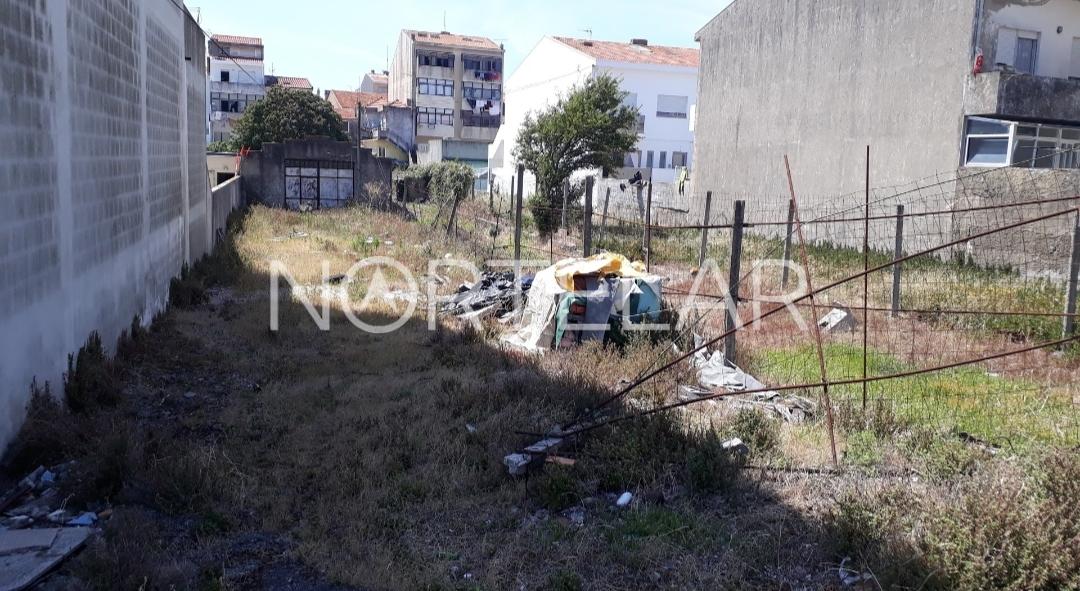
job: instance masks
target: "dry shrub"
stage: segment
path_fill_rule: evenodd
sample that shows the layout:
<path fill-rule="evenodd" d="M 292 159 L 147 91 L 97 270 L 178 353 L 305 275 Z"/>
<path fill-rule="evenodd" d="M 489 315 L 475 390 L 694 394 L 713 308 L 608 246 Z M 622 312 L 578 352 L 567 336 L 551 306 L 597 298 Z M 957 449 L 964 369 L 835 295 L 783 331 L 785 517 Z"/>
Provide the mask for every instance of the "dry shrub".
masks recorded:
<path fill-rule="evenodd" d="M 125 589 L 184 589 L 195 588 L 197 575 L 195 567 L 189 563 L 178 562 L 174 557 L 175 553 L 166 548 L 162 542 L 163 533 L 153 515 L 146 510 L 131 508 L 118 508 L 106 523 L 102 535 L 91 540 L 86 547 L 72 563 L 72 570 L 81 583 L 90 589 L 105 591 Z"/>
<path fill-rule="evenodd" d="M 120 399 L 119 385 L 114 366 L 105 353 L 100 336 L 97 332 L 92 332 L 85 344 L 75 355 L 68 355 L 68 370 L 64 377 L 64 395 L 68 408 L 74 413 L 86 413 L 105 407 L 114 406 Z"/>
<path fill-rule="evenodd" d="M 15 438 L 6 451 L 3 463 L 4 470 L 16 475 L 27 473 L 40 465 L 52 465 L 62 460 L 71 446 L 75 429 L 75 422 L 70 414 L 66 412 L 58 400 L 52 395 L 48 383 L 40 388 L 35 380 L 31 386 L 31 393 L 26 419 Z"/>
<path fill-rule="evenodd" d="M 967 590 L 1048 590 L 1080 588 L 1080 459 L 1072 452 L 1055 452 L 1042 459 L 1026 473 L 1009 462 L 996 462 L 972 477 L 921 495 L 905 487 L 894 487 L 875 495 L 854 493 L 839 501 L 827 522 L 841 554 L 856 558 L 875 574 L 884 588 L 910 588 Z"/>

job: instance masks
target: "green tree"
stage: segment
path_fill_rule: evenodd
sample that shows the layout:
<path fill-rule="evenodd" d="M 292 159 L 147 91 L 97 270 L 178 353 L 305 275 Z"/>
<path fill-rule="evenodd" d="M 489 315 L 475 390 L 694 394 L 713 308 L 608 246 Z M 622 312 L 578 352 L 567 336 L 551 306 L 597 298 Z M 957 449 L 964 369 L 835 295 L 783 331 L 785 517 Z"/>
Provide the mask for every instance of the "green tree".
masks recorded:
<path fill-rule="evenodd" d="M 234 151 L 244 147 L 259 149 L 267 142 L 279 142 L 289 139 L 299 139 L 309 136 L 325 136 L 337 140 L 348 140 L 344 122 L 328 102 L 311 93 L 300 90 L 271 87 L 263 99 L 249 105 L 240 118 L 235 122 L 229 144 Z"/>
<path fill-rule="evenodd" d="M 538 229 L 545 235 L 558 229 L 562 197 L 561 186 L 576 170 L 599 169 L 608 174 L 622 165 L 623 154 L 631 151 L 638 141 L 635 126 L 638 114 L 636 109 L 623 105 L 626 93 L 621 90 L 618 80 L 608 75 L 600 75 L 574 88 L 545 111 L 527 115 L 517 138 L 513 156 L 536 177 L 537 192 L 530 204 Z"/>

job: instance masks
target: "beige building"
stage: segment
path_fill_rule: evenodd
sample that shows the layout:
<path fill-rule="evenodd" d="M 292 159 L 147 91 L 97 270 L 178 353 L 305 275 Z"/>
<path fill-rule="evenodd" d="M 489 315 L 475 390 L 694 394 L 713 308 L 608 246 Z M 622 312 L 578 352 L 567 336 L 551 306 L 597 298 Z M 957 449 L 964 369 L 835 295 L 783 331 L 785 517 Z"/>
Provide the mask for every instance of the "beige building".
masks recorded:
<path fill-rule="evenodd" d="M 488 146 L 495 138 L 503 118 L 502 96 L 504 49 L 488 38 L 449 33 L 402 30 L 390 70 L 388 93 L 391 103 L 396 101 L 406 104 L 414 110 L 417 159 L 421 162 L 452 160 L 465 162 L 479 170 L 487 167 Z"/>

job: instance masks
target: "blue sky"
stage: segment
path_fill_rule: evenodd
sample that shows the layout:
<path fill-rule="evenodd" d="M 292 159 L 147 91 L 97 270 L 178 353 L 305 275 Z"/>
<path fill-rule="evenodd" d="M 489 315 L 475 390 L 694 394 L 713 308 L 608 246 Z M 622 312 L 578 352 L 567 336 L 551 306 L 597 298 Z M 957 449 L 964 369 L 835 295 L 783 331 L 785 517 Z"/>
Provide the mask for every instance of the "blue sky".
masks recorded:
<path fill-rule="evenodd" d="M 444 12 L 447 31 L 486 36 L 506 45 L 506 72 L 511 73 L 543 35 L 588 37 L 590 28 L 594 39 L 628 41 L 632 37 L 645 37 L 653 44 L 693 47 L 693 34 L 732 0 L 487 0 L 483 1 L 379 0 L 184 0 L 194 13 L 197 8 L 203 28 L 213 34 L 231 34 L 263 37 L 265 48 L 268 74 L 272 65 L 275 74 L 308 77 L 317 89 L 354 89 L 363 71 L 383 69 L 392 55 L 400 29 L 443 30 Z"/>

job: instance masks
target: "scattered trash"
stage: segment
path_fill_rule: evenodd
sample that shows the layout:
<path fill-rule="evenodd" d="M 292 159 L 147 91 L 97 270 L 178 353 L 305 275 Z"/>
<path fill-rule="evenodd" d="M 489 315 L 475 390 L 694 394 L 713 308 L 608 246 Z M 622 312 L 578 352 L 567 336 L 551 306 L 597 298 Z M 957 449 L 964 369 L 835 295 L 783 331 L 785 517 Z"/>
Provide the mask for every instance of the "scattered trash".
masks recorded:
<path fill-rule="evenodd" d="M 510 474 L 515 476 L 525 474 L 531 464 L 535 461 L 539 461 L 537 457 L 546 457 L 556 450 L 563 440 L 561 437 L 548 437 L 529 446 L 524 449 L 524 453 L 517 453 L 509 454 L 504 457 L 504 463 L 507 467 Z"/>
<path fill-rule="evenodd" d="M 718 388 L 735 395 L 718 398 L 718 402 L 731 404 L 737 407 L 750 407 L 757 408 L 773 413 L 788 423 L 803 423 L 815 415 L 817 407 L 816 403 L 800 396 L 792 395 L 784 395 L 772 390 L 767 390 L 767 386 L 739 368 L 726 362 L 722 353 L 716 350 L 710 354 L 705 351 L 700 351 L 691 358 L 691 365 L 698 370 L 698 386 L 680 386 L 679 391 L 680 398 L 685 400 L 708 396 L 715 393 Z M 703 339 L 695 334 L 695 346 L 699 346 Z M 748 394 L 738 396 L 738 392 L 753 390 Z"/>
<path fill-rule="evenodd" d="M 78 527 L 86 527 L 93 526 L 97 521 L 98 517 L 96 513 L 92 512 L 85 512 L 65 522 L 67 526 Z"/>
<path fill-rule="evenodd" d="M 310 235 L 306 232 L 298 231 L 294 231 L 291 235 L 291 237 L 296 238 L 304 238 L 309 236 Z"/>
<path fill-rule="evenodd" d="M 575 506 L 566 510 L 562 513 L 571 523 L 579 527 L 584 525 L 586 513 L 584 507 L 579 506 Z"/>
<path fill-rule="evenodd" d="M 63 509 L 58 509 L 48 514 L 46 518 L 53 523 L 62 524 L 68 521 L 71 517 L 69 512 Z"/>
<path fill-rule="evenodd" d="M 470 423 L 466 423 L 465 427 L 466 427 L 467 432 L 471 434 L 477 432 L 477 428 L 473 425 Z"/>
<path fill-rule="evenodd" d="M 501 272 L 484 272 L 475 284 L 463 283 L 454 294 L 440 299 L 440 312 L 466 318 L 477 316 L 492 312 L 501 317 L 512 311 L 516 289 L 513 270 Z M 521 287 L 523 296 L 527 294 L 532 282 L 532 277 L 523 277 Z"/>
<path fill-rule="evenodd" d="M 616 501 L 616 505 L 621 508 L 629 505 L 633 497 L 631 492 L 628 491 L 621 494 Z"/>
<path fill-rule="evenodd" d="M 849 308 L 838 303 L 834 303 L 832 309 L 823 317 L 818 322 L 818 326 L 828 332 L 854 331 L 857 325 L 857 321 Z"/>
<path fill-rule="evenodd" d="M 868 572 L 860 573 L 846 567 L 846 563 L 850 560 L 850 557 L 845 557 L 841 563 L 838 570 L 838 574 L 842 584 L 846 586 L 852 586 L 865 581 L 872 581 L 876 579 L 873 574 Z"/>
<path fill-rule="evenodd" d="M 29 529 L 13 531 L 0 531 L 0 591 L 20 591 L 29 587 L 83 545 L 92 531 L 88 528 L 53 528 L 49 529 Z"/>
<path fill-rule="evenodd" d="M 750 452 L 749 448 L 740 438 L 736 437 L 721 443 L 722 448 L 730 452 L 735 455 L 743 456 L 747 456 Z"/>
<path fill-rule="evenodd" d="M 337 274 L 327 278 L 326 283 L 330 285 L 335 285 L 346 284 L 351 283 L 351 279 L 348 275 L 344 274 Z"/>

